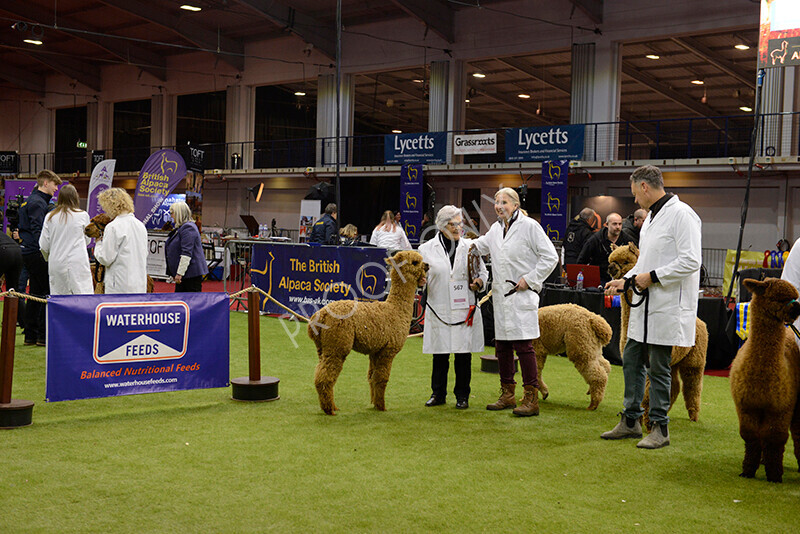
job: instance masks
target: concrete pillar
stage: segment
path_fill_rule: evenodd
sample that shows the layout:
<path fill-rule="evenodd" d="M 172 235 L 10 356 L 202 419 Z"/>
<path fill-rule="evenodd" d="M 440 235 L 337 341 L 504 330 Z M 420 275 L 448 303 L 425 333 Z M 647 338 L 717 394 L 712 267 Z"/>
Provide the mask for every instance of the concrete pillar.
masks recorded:
<path fill-rule="evenodd" d="M 161 147 L 174 147 L 176 142 L 177 110 L 177 97 L 174 95 L 158 94 L 152 96 L 151 105 L 151 146 L 157 149 Z"/>
<path fill-rule="evenodd" d="M 460 60 L 451 60 L 447 61 L 433 61 L 430 66 L 429 97 L 429 118 L 428 131 L 433 132 L 448 131 L 446 163 L 460 163 L 464 158 L 459 156 L 455 162 L 452 152 L 452 137 L 454 132 L 462 132 L 465 127 L 465 109 L 466 79 L 464 62 Z"/>
<path fill-rule="evenodd" d="M 768 68 L 765 75 L 761 98 L 761 112 L 763 119 L 761 124 L 762 130 L 758 140 L 759 144 L 756 148 L 756 156 L 777 156 L 781 145 L 781 117 L 769 115 L 783 112 L 784 96 L 784 68 Z"/>
<path fill-rule="evenodd" d="M 336 166 L 336 76 L 331 74 L 318 76 L 317 125 L 317 145 L 316 164 L 318 166 Z M 352 76 L 348 74 L 342 74 L 340 89 L 340 155 L 339 160 L 342 165 L 347 165 L 350 160 L 349 156 L 352 152 L 352 137 L 354 114 L 354 82 Z"/>
<path fill-rule="evenodd" d="M 594 42 L 573 44 L 572 55 L 571 115 L 569 121 L 573 124 L 587 124 L 584 160 L 591 161 L 617 160 L 618 128 L 620 101 L 620 78 L 621 64 L 619 43 L 602 38 Z"/>
<path fill-rule="evenodd" d="M 234 154 L 238 154 L 241 162 L 241 169 L 252 169 L 253 165 L 255 96 L 255 89 L 251 86 L 236 85 L 227 87 L 226 104 L 226 151 L 225 168 L 231 168 Z"/>

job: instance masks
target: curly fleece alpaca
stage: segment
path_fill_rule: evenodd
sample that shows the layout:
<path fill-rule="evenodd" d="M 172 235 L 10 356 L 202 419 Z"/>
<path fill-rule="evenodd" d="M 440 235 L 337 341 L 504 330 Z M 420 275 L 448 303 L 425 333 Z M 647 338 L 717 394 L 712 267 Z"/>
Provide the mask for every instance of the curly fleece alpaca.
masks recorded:
<path fill-rule="evenodd" d="M 600 316 L 574 304 L 559 304 L 540 308 L 538 312 L 540 335 L 538 339 L 533 340 L 533 347 L 536 353 L 539 375 L 539 390 L 545 400 L 549 394 L 549 390 L 542 378 L 542 373 L 548 354 L 558 354 L 566 352 L 567 357 L 574 365 L 589 386 L 590 403 L 587 410 L 595 410 L 603 399 L 611 367 L 609 362 L 602 356 L 602 348 L 610 342 L 613 333 L 609 324 Z"/>

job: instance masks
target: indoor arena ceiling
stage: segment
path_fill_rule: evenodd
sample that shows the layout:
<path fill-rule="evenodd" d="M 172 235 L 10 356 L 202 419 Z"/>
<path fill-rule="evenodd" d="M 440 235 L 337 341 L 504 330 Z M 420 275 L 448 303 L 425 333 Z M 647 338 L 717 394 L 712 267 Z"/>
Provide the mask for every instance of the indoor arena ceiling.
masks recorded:
<path fill-rule="evenodd" d="M 219 48 L 243 54 L 245 43 L 292 34 L 331 58 L 335 57 L 336 0 L 1 0 L 0 5 L 0 90 L 18 86 L 43 96 L 45 75 L 58 72 L 96 91 L 101 91 L 101 66 L 128 62 L 163 80 L 165 76 L 166 56 L 197 48 L 211 52 Z M 752 106 L 755 82 L 757 27 L 738 31 L 623 43 L 620 120 L 714 116 L 742 114 L 741 106 Z M 486 59 L 467 63 L 468 100 L 466 118 L 468 129 L 568 123 L 570 112 L 571 50 L 565 49 L 543 53 Z M 364 129 L 427 131 L 427 69 L 422 64 L 417 68 L 356 75 L 356 132 Z M 409 18 L 452 43 L 456 11 L 470 8 L 467 1 L 441 0 L 342 0 L 344 31 L 357 31 L 359 26 L 370 22 Z M 569 10 L 580 10 L 601 28 L 602 0 L 558 0 Z M 281 86 L 289 92 L 304 91 L 306 102 L 314 102 L 316 86 L 311 73 L 308 80 Z M 219 55 L 220 59 L 241 70 L 244 60 L 237 55 Z M 479 5 L 503 7 L 501 0 L 481 0 Z M 180 9 L 182 3 L 201 7 L 201 12 L 191 12 Z M 23 43 L 23 39 L 43 41 L 42 45 Z"/>

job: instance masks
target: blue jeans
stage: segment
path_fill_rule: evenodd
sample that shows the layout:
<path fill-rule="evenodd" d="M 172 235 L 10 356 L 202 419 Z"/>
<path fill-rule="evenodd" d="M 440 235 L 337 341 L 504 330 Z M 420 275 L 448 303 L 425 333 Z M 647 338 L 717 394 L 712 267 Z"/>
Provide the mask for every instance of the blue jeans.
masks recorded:
<path fill-rule="evenodd" d="M 637 419 L 644 414 L 641 404 L 643 399 L 646 380 L 647 375 L 650 379 L 650 400 L 649 417 L 652 422 L 662 424 L 669 424 L 668 412 L 670 407 L 671 373 L 670 366 L 672 347 L 668 346 L 642 343 L 629 338 L 623 352 L 624 396 L 624 415 L 630 419 Z M 650 367 L 645 367 L 649 355 Z"/>

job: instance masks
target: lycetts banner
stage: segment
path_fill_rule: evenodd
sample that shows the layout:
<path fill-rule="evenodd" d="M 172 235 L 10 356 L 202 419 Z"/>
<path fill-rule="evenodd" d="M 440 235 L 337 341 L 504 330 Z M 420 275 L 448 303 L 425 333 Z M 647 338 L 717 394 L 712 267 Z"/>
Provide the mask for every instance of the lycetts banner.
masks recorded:
<path fill-rule="evenodd" d="M 573 160 L 579 160 L 583 158 L 584 142 L 584 125 L 563 125 L 561 126 L 551 126 L 507 129 L 505 136 L 505 151 L 506 161 L 540 161 L 564 159 Z"/>
<path fill-rule="evenodd" d="M 47 329 L 48 333 L 46 395 L 47 402 L 201 388 L 226 387 L 229 382 L 229 320 L 228 297 L 223 293 L 96 295 L 54 295 L 49 298 L 47 308 Z"/>
<path fill-rule="evenodd" d="M 447 142 L 447 134 L 443 132 L 426 132 L 428 133 L 404 134 L 392 134 L 384 136 L 385 164 L 446 164 Z"/>

